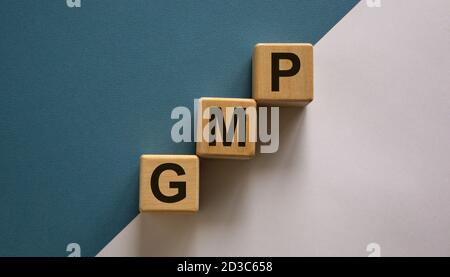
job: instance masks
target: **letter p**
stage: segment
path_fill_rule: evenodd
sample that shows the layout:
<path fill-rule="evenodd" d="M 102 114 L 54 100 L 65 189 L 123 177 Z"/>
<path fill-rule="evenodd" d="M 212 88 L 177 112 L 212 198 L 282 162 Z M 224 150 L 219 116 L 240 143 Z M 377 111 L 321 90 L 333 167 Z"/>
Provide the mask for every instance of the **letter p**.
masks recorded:
<path fill-rule="evenodd" d="M 301 65 L 300 60 L 298 56 L 292 53 L 287 52 L 284 52 L 280 53 L 272 53 L 272 91 L 279 91 L 279 81 L 280 77 L 290 77 L 296 75 L 300 70 Z M 280 67 L 280 60 L 290 60 L 292 64 L 291 68 L 290 68 L 286 70 L 281 70 Z"/>

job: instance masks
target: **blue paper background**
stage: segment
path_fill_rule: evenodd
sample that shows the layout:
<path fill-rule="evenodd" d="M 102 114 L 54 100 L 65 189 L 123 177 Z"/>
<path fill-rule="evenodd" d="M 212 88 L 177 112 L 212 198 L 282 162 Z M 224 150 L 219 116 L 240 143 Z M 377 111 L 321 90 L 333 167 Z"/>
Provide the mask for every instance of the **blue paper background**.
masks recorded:
<path fill-rule="evenodd" d="M 251 97 L 251 56 L 253 44 L 260 42 L 316 42 L 340 20 L 358 1 L 248 1 L 164 1 L 124 0 L 104 1 L 82 0 L 82 8 L 68 8 L 64 0 L 42 1 L 2 0 L 0 12 L 0 256 L 18 255 L 65 256 L 67 243 L 76 242 L 82 246 L 82 256 L 93 256 L 138 213 L 138 157 L 144 153 L 195 153 L 194 144 L 174 144 L 170 138 L 170 130 L 174 121 L 170 119 L 170 112 L 176 105 L 192 106 L 193 99 L 203 96 Z"/>

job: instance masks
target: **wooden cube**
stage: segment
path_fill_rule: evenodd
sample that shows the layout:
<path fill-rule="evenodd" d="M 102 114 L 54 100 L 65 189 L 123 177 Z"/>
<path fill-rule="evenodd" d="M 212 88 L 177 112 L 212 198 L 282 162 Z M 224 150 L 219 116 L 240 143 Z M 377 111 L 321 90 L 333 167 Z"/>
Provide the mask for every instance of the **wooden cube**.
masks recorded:
<path fill-rule="evenodd" d="M 261 43 L 254 46 L 253 57 L 253 78 L 252 83 L 253 97 L 259 104 L 266 105 L 287 106 L 291 105 L 300 106 L 304 106 L 313 100 L 313 47 L 311 44 L 295 43 Z"/>
<path fill-rule="evenodd" d="M 198 103 L 197 126 L 197 135 L 196 152 L 198 156 L 206 158 L 218 158 L 247 159 L 253 157 L 255 153 L 257 115 L 256 110 L 256 102 L 252 99 L 228 98 L 201 98 Z"/>
<path fill-rule="evenodd" d="M 185 211 L 194 212 L 199 210 L 199 158 L 195 155 L 142 155 L 140 159 L 140 182 L 139 207 L 141 212 L 156 211 Z"/>

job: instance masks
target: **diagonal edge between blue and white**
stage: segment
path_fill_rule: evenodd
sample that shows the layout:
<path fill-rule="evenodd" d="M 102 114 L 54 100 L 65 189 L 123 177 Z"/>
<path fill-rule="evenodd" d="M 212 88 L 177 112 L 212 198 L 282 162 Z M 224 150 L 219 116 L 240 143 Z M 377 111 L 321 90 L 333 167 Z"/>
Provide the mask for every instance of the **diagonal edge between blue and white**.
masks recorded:
<path fill-rule="evenodd" d="M 101 251 L 97 256 L 449 256 L 450 210 L 450 142 L 449 108 L 450 104 L 450 57 L 448 53 L 450 46 L 450 2 L 445 0 L 383 0 L 379 1 L 361 1 L 315 45 L 315 99 L 302 113 L 291 109 L 281 110 L 281 139 L 279 152 L 272 155 L 259 155 L 250 162 L 220 161 L 207 161 L 202 164 L 201 193 L 201 212 L 195 216 L 175 215 L 140 214 Z"/>
<path fill-rule="evenodd" d="M 71 243 L 79 244 L 82 256 L 94 256 L 138 214 L 138 159 L 142 153 L 194 154 L 194 143 L 175 144 L 170 138 L 170 130 L 174 121 L 170 119 L 171 109 L 181 105 L 192 107 L 192 100 L 202 96 L 251 97 L 251 55 L 253 44 L 263 41 L 317 43 L 358 1 L 236 1 L 147 1 L 141 0 L 81 1 L 81 8 L 68 7 L 65 0 L 45 1 L 5 1 L 0 10 L 0 216 L 0 256 L 66 256 L 72 253 Z M 209 204 L 213 199 L 203 192 L 201 200 L 205 205 L 194 220 L 201 221 L 204 215 L 216 210 Z M 177 218 L 163 217 L 157 228 L 163 228 Z M 233 194 L 225 194 L 218 204 L 233 200 Z M 210 227 L 193 224 L 188 228 L 214 229 L 213 219 Z M 244 190 L 247 181 L 243 179 L 238 182 Z M 208 193 L 208 181 L 201 187 Z"/>

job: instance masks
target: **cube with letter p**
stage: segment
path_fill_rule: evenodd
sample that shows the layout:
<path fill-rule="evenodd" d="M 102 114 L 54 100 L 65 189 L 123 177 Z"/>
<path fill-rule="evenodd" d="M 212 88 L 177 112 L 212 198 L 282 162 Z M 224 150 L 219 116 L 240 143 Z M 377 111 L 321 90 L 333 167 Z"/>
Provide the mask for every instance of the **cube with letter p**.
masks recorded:
<path fill-rule="evenodd" d="M 260 43 L 255 46 L 253 54 L 253 97 L 259 104 L 263 104 L 283 106 L 291 105 L 302 106 L 313 100 L 313 45 L 304 43 Z"/>

